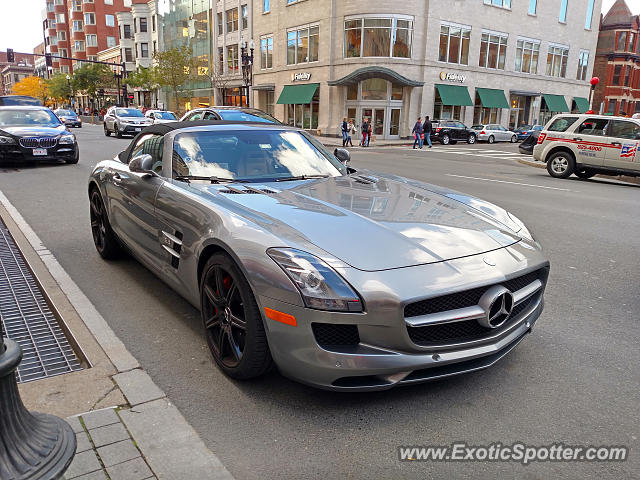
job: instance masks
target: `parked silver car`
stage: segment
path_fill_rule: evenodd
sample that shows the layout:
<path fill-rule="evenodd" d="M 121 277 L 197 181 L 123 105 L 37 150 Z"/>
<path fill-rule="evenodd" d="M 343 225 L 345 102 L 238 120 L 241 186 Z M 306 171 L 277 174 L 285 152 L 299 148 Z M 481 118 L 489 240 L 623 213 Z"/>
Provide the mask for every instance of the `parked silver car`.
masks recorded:
<path fill-rule="evenodd" d="M 308 133 L 283 125 L 200 121 L 157 125 L 148 128 L 115 158 L 98 163 L 90 176 L 88 188 L 91 228 L 96 249 L 105 260 L 115 257 L 123 247 L 200 311 L 207 343 L 218 366 L 232 378 L 245 379 L 264 374 L 274 363 L 283 375 L 316 387 L 345 391 L 378 390 L 440 378 L 490 367 L 513 349 L 532 328 L 541 313 L 549 265 L 532 233 L 512 214 L 484 200 L 411 179 L 347 167 L 350 152 L 337 148 L 332 155 Z"/>
<path fill-rule="evenodd" d="M 168 123 L 178 121 L 178 120 L 174 112 L 162 110 L 149 110 L 144 113 L 145 117 L 150 118 L 154 124 L 164 123 Z"/>
<path fill-rule="evenodd" d="M 485 141 L 491 144 L 500 141 L 507 141 L 515 144 L 518 140 L 516 132 L 509 130 L 503 126 L 498 124 L 477 124 L 470 127 L 477 132 L 477 141 Z"/>
<path fill-rule="evenodd" d="M 143 128 L 152 124 L 152 120 L 145 117 L 141 111 L 135 108 L 114 107 L 109 108 L 106 113 L 103 122 L 104 134 L 109 137 L 113 132 L 116 137 L 120 138 L 124 135 L 135 135 L 140 132 Z"/>

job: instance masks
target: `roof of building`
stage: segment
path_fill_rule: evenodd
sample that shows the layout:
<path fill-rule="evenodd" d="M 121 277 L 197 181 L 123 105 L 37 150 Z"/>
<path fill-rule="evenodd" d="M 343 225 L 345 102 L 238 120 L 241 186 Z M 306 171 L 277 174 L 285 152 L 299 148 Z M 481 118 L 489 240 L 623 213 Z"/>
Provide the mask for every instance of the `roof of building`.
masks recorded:
<path fill-rule="evenodd" d="M 625 0 L 616 0 L 616 1 L 609 10 L 602 20 L 602 27 L 625 26 L 632 27 L 638 16 L 632 14 Z"/>

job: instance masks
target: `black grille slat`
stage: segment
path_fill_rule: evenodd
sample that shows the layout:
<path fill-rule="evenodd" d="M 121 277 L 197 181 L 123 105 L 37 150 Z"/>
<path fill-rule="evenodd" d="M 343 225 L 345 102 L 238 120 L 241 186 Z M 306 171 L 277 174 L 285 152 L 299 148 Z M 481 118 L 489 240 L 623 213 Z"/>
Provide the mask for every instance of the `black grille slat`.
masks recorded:
<path fill-rule="evenodd" d="M 20 145 L 25 148 L 50 148 L 55 146 L 57 142 L 57 137 L 27 137 L 25 138 L 20 138 L 19 141 Z"/>
<path fill-rule="evenodd" d="M 342 324 L 312 323 L 312 329 L 317 343 L 323 347 L 334 346 L 342 346 L 357 345 L 360 341 L 357 325 Z"/>

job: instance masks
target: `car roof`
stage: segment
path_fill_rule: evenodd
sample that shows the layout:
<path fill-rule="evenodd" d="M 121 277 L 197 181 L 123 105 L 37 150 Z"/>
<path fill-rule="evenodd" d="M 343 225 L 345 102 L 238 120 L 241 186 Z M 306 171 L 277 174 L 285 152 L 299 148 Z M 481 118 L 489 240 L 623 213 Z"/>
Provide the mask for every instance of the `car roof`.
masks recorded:
<path fill-rule="evenodd" d="M 48 110 L 50 111 L 49 107 L 44 106 L 32 105 L 8 105 L 4 106 L 0 106 L 0 110 Z"/>

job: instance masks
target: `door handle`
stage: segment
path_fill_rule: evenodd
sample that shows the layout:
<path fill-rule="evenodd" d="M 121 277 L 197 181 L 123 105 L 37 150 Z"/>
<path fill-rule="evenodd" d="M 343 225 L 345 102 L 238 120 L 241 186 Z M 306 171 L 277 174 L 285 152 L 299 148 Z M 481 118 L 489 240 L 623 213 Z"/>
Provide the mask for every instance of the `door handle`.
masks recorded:
<path fill-rule="evenodd" d="M 113 178 L 113 182 L 116 184 L 118 184 L 122 181 L 122 177 L 117 173 L 115 173 L 112 178 Z"/>
<path fill-rule="evenodd" d="M 574 137 L 573 140 L 576 141 L 582 141 L 583 139 L 579 137 Z"/>

